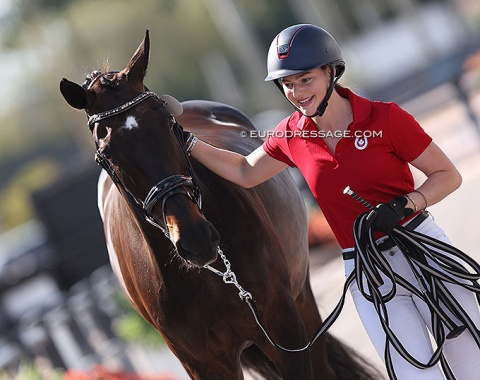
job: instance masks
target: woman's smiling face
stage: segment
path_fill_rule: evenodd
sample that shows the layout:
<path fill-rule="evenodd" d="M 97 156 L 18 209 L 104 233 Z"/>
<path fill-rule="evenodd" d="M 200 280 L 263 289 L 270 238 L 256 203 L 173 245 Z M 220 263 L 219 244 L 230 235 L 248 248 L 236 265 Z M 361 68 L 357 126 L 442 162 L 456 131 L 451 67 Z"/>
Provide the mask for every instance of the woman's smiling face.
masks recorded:
<path fill-rule="evenodd" d="M 327 66 L 323 68 L 319 68 L 288 76 L 280 79 L 285 95 L 289 101 L 305 115 L 310 115 L 315 113 L 326 93 L 330 80 L 330 70 Z"/>

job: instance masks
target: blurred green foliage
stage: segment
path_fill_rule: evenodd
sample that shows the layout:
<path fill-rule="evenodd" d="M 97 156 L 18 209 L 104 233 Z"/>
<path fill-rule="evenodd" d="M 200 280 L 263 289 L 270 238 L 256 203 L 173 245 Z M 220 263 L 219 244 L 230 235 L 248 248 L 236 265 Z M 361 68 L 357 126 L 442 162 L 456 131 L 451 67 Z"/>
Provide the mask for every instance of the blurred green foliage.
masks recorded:
<path fill-rule="evenodd" d="M 165 342 L 161 334 L 140 315 L 131 305 L 123 294 L 119 292 L 114 297 L 117 304 L 122 311 L 122 315 L 116 318 L 114 322 L 114 328 L 117 335 L 125 341 L 129 343 L 135 343 L 147 346 L 154 346 L 158 347 L 165 346 Z"/>
<path fill-rule="evenodd" d="M 4 370 L 0 370 L 0 378 L 3 380 L 62 380 L 64 377 L 64 370 L 60 369 L 43 369 L 42 366 L 28 361 L 23 361 L 20 365 L 17 373 L 13 373 Z"/>

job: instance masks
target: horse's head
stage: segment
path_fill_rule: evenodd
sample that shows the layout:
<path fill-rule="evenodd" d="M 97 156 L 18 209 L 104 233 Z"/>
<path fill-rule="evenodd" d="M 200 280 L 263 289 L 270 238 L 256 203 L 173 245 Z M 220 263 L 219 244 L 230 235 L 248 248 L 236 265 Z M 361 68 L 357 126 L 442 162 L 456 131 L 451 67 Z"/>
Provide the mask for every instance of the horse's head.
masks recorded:
<path fill-rule="evenodd" d="M 62 78 L 60 90 L 68 104 L 77 109 L 84 109 L 89 119 L 88 124 L 97 146 L 97 160 L 108 173 L 130 204 L 141 216 L 145 216 L 149 222 L 161 229 L 174 245 L 179 255 L 194 264 L 201 266 L 216 260 L 219 237 L 217 232 L 201 213 L 200 206 L 201 195 L 188 158 L 184 153 L 182 131 L 175 118 L 182 110 L 181 104 L 174 98 L 168 96 L 158 97 L 146 89 L 143 83 L 149 61 L 149 31 L 124 70 L 105 72 L 95 71 L 88 76 L 82 86 Z"/>

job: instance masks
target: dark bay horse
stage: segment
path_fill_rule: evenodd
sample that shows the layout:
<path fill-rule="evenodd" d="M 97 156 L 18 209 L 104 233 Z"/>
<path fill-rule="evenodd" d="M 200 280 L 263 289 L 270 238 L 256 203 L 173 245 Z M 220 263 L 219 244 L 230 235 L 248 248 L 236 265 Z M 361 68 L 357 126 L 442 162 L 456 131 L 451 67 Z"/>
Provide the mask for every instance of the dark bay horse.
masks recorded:
<path fill-rule="evenodd" d="M 60 89 L 65 99 L 73 108 L 85 110 L 97 148 L 97 160 L 104 168 L 99 181 L 99 206 L 112 267 L 126 296 L 139 313 L 161 333 L 173 353 L 177 356 L 192 379 L 218 380 L 243 379 L 242 365 L 269 379 L 375 379 L 377 374 L 352 351 L 328 334 L 322 335 L 308 351 L 288 353 L 273 346 L 257 324 L 249 308 L 238 296 L 238 288 L 221 280 L 217 273 L 204 268 L 207 263 L 222 273 L 228 263 L 243 288 L 253 295 L 260 320 L 277 343 L 288 348 L 304 347 L 321 322 L 309 280 L 309 259 L 305 205 L 287 171 L 252 189 L 241 188 L 217 176 L 184 153 L 181 126 L 213 145 L 246 154 L 261 144 L 261 140 L 242 137 L 254 128 L 250 120 L 236 109 L 216 102 L 192 101 L 183 103 L 183 114 L 179 115 L 180 104 L 170 97 L 158 97 L 146 89 L 144 82 L 149 56 L 149 31 L 123 71 L 92 72 L 81 86 L 63 78 Z M 228 261 L 217 257 L 222 251 Z"/>

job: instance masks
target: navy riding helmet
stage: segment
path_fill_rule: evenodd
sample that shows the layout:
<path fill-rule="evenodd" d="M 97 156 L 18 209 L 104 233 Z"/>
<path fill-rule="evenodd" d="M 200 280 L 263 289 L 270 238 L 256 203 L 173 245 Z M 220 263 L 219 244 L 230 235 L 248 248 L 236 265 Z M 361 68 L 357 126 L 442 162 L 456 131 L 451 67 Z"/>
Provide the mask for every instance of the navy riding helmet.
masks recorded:
<path fill-rule="evenodd" d="M 265 81 L 273 81 L 281 91 L 284 94 L 280 79 L 287 76 L 304 72 L 319 67 L 328 66 L 333 74 L 331 77 L 331 81 L 325 97 L 318 108 L 317 112 L 313 115 L 304 115 L 309 117 L 322 116 L 328 104 L 329 99 L 336 83 L 343 74 L 345 70 L 345 64 L 339 46 L 333 37 L 324 29 L 314 25 L 308 24 L 298 24 L 287 28 L 282 31 L 275 37 L 270 46 L 267 61 L 267 66 L 268 74 Z"/>

